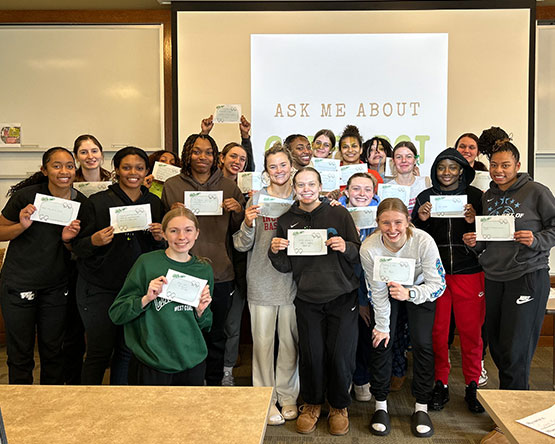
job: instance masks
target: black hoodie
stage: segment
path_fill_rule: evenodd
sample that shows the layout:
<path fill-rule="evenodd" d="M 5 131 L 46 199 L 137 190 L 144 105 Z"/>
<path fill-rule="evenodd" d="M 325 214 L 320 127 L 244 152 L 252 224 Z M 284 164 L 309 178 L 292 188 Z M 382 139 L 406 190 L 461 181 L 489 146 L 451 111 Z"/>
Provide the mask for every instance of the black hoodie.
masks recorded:
<path fill-rule="evenodd" d="M 449 148 L 439 154 L 432 165 L 431 172 L 432 187 L 425 190 L 418 195 L 412 214 L 412 221 L 415 226 L 422 229 L 430 234 L 437 244 L 442 262 L 447 274 L 472 274 L 482 271 L 476 254 L 463 243 L 462 237 L 464 233 L 475 231 L 475 223 L 468 224 L 464 218 L 435 218 L 431 217 L 426 221 L 419 220 L 418 211 L 419 207 L 429 201 L 431 195 L 467 195 L 467 203 L 472 204 L 477 214 L 482 214 L 482 191 L 470 185 L 475 176 L 475 172 L 464 157 L 455 149 Z M 446 191 L 441 189 L 441 185 L 437 177 L 437 167 L 440 161 L 446 159 L 457 162 L 463 169 L 463 173 L 460 178 L 459 184 L 456 190 Z"/>
<path fill-rule="evenodd" d="M 301 229 L 327 229 L 330 237 L 338 235 L 344 239 L 346 244 L 346 249 L 344 253 L 337 252 L 328 247 L 328 255 L 320 256 L 287 256 L 287 251 L 283 250 L 274 255 L 269 248 L 268 255 L 275 269 L 283 273 L 292 272 L 297 286 L 297 297 L 306 302 L 319 304 L 329 302 L 340 296 L 358 289 L 360 281 L 354 270 L 354 265 L 360 263 L 359 253 L 360 241 L 358 232 L 351 216 L 343 206 L 331 206 L 325 201 L 309 213 L 301 209 L 298 202 L 294 203 L 290 210 L 278 219 L 276 237 L 287 239 L 287 230 L 292 228 Z"/>
<path fill-rule="evenodd" d="M 111 242 L 103 246 L 92 246 L 91 238 L 93 234 L 102 229 L 110 226 L 109 207 L 150 204 L 151 210 L 152 222 L 161 222 L 162 214 L 162 207 L 160 199 L 149 191 L 146 187 L 141 187 L 141 195 L 134 203 L 117 183 L 109 186 L 108 190 L 94 194 L 82 205 L 78 216 L 81 223 L 80 233 L 72 243 L 73 251 L 78 258 L 78 272 L 82 278 L 96 286 L 109 290 L 119 291 L 123 285 L 127 274 L 136 260 L 141 254 L 164 247 L 165 242 L 155 241 L 150 231 L 138 231 L 127 233 L 115 234 Z"/>
<path fill-rule="evenodd" d="M 530 230 L 534 236 L 534 241 L 530 247 L 515 241 L 500 241 L 478 242 L 474 249 L 479 252 L 483 251 L 479 258 L 481 264 L 484 270 L 486 278 L 500 282 L 517 279 L 528 273 L 541 269 L 548 268 L 549 254 L 551 249 L 555 244 L 555 199 L 551 191 L 545 186 L 536 182 L 526 173 L 518 173 L 516 182 L 510 186 L 507 190 L 503 191 L 492 181 L 490 185 L 490 189 L 485 192 L 482 199 L 483 205 L 483 215 L 515 215 L 515 231 Z"/>

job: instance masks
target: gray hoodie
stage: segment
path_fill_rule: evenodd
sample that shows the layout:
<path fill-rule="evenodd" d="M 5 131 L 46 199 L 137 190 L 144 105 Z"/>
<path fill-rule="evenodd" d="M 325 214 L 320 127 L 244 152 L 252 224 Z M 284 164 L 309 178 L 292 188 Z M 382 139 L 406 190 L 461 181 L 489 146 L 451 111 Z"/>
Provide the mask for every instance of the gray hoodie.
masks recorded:
<path fill-rule="evenodd" d="M 277 218 L 258 216 L 254 227 L 250 228 L 243 222 L 240 229 L 233 236 L 234 247 L 239 251 L 243 252 L 248 251 L 247 266 L 247 298 L 249 302 L 258 305 L 278 305 L 291 304 L 296 294 L 296 286 L 293 280 L 292 273 L 281 273 L 274 268 L 268 256 L 268 252 L 272 238 L 276 237 Z M 263 188 L 252 196 L 247 203 L 247 208 L 258 203 L 260 195 L 268 195 L 267 189 Z M 293 191 L 288 199 L 293 203 Z"/>
<path fill-rule="evenodd" d="M 498 282 L 517 279 L 522 276 L 540 269 L 548 268 L 548 263 L 550 250 L 555 244 L 555 199 L 548 187 L 533 181 L 527 173 L 518 173 L 516 182 L 504 192 L 493 182 L 482 197 L 483 211 L 484 215 L 515 215 L 515 231 L 524 230 L 530 230 L 534 235 L 534 240 L 530 248 L 515 241 L 478 242 L 474 250 L 480 252 L 479 261 L 483 268 L 486 278 Z"/>

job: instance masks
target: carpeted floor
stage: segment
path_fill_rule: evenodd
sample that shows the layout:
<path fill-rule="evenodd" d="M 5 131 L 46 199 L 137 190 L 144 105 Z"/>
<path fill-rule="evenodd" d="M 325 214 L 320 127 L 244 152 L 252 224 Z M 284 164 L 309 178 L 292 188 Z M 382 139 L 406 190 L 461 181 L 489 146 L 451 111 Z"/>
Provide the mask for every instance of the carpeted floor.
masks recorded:
<path fill-rule="evenodd" d="M 368 432 L 369 421 L 374 409 L 374 401 L 366 402 L 358 402 L 354 400 L 349 410 L 351 425 L 350 433 L 343 437 L 335 437 L 328 434 L 327 427 L 327 407 L 323 412 L 315 432 L 310 435 L 300 435 L 295 432 L 294 421 L 289 421 L 283 426 L 267 426 L 265 444 L 358 444 L 370 442 L 381 442 L 391 444 L 401 443 L 440 444 L 457 444 L 478 443 L 483 436 L 491 430 L 493 423 L 487 414 L 476 415 L 469 412 L 464 401 L 464 381 L 462 376 L 460 350 L 454 346 L 451 352 L 452 374 L 450 381 L 450 401 L 443 411 L 430 413 L 436 430 L 434 436 L 427 439 L 418 439 L 413 437 L 410 431 L 410 416 L 413 410 L 414 400 L 410 393 L 410 370 L 402 390 L 390 395 L 388 404 L 392 422 L 392 431 L 388 437 L 375 437 Z M 534 358 L 531 376 L 531 390 L 552 390 L 553 352 L 551 347 L 539 347 Z M 237 385 L 251 385 L 251 346 L 241 345 L 241 365 L 234 370 Z M 489 375 L 488 389 L 498 388 L 497 372 L 488 355 L 486 363 Z M 0 384 L 7 384 L 6 349 L 4 345 L 0 349 Z M 38 381 L 38 364 L 34 374 Z"/>

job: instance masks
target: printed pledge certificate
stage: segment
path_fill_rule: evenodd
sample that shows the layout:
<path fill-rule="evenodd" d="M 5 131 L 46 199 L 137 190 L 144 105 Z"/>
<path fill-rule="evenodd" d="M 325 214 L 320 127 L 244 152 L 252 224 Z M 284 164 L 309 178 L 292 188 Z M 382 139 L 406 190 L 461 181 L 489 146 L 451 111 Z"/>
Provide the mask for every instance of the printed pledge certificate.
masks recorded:
<path fill-rule="evenodd" d="M 308 229 L 300 230 L 288 229 L 288 236 L 289 244 L 287 248 L 287 254 L 290 256 L 308 256 L 327 255 L 327 247 L 325 243 L 327 239 L 327 229 Z"/>
<path fill-rule="evenodd" d="M 204 289 L 208 281 L 206 280 L 195 277 L 170 269 L 169 268 L 166 277 L 168 283 L 164 285 L 158 298 L 163 298 L 171 301 L 196 307 L 198 307 L 203 289 Z"/>
<path fill-rule="evenodd" d="M 77 219 L 78 212 L 80 207 L 80 203 L 75 201 L 63 199 L 56 197 L 37 193 L 35 196 L 34 205 L 36 210 L 30 217 L 31 220 L 51 224 L 65 226 L 69 225 L 72 221 Z"/>
<path fill-rule="evenodd" d="M 413 285 L 414 281 L 415 267 L 415 260 L 411 258 L 401 258 L 377 256 L 374 257 L 373 280 L 380 282 L 395 282 L 404 285 Z"/>
<path fill-rule="evenodd" d="M 217 216 L 223 214 L 222 204 L 223 200 L 223 191 L 198 191 L 196 192 L 184 191 L 184 201 L 185 207 L 191 210 L 196 216 Z"/>
<path fill-rule="evenodd" d="M 477 241 L 510 241 L 514 240 L 515 224 L 515 220 L 513 215 L 499 215 L 497 216 L 476 216 L 475 223 L 476 221 L 476 229 Z"/>
<path fill-rule="evenodd" d="M 114 234 L 137 231 L 147 230 L 152 222 L 150 204 L 144 204 L 140 205 L 137 205 L 114 207 L 109 208 L 110 218 L 110 223 L 114 228 Z"/>

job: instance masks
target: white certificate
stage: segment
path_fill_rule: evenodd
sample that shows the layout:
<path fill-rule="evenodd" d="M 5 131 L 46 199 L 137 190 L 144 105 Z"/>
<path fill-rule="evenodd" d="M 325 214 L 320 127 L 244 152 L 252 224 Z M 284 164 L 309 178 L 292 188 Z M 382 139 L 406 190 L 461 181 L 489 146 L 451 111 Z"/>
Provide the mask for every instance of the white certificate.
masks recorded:
<path fill-rule="evenodd" d="M 73 187 L 87 197 L 89 197 L 93 194 L 103 191 L 107 190 L 111 183 L 110 181 L 103 181 L 99 182 L 74 182 Z"/>
<path fill-rule="evenodd" d="M 322 191 L 327 192 L 336 190 L 340 188 L 341 174 L 340 164 L 340 160 L 336 159 L 313 158 L 312 160 L 314 168 L 319 172 L 322 180 Z"/>
<path fill-rule="evenodd" d="M 33 205 L 36 207 L 36 211 L 30 216 L 30 220 L 64 226 L 69 225 L 72 221 L 77 219 L 78 212 L 80 207 L 80 203 L 75 201 L 63 199 L 57 197 L 36 193 Z"/>
<path fill-rule="evenodd" d="M 361 173 L 368 172 L 368 168 L 366 164 L 362 164 L 346 165 L 340 167 L 341 171 L 341 175 L 340 186 L 346 186 L 348 181 L 350 177 L 357 173 Z"/>
<path fill-rule="evenodd" d="M 373 281 L 386 282 L 386 283 L 393 282 L 404 285 L 413 285 L 414 281 L 415 267 L 415 260 L 411 258 L 401 258 L 391 257 L 375 256 L 374 258 Z"/>
<path fill-rule="evenodd" d="M 261 217 L 262 216 L 273 218 L 277 218 L 287 212 L 293 203 L 293 201 L 291 200 L 279 198 L 267 195 L 260 195 L 258 202 Z"/>
<path fill-rule="evenodd" d="M 110 225 L 114 227 L 114 234 L 137 231 L 147 230 L 152 222 L 150 204 L 140 204 L 142 205 L 137 205 L 114 207 L 109 207 L 110 219 Z"/>
<path fill-rule="evenodd" d="M 499 215 L 497 216 L 476 216 L 475 220 L 476 224 L 477 241 L 507 241 L 514 240 L 515 224 L 514 216 L 510 215 Z"/>
<path fill-rule="evenodd" d="M 554 438 L 555 438 L 555 404 L 549 408 L 526 417 L 515 421 L 517 422 L 538 431 Z"/>
<path fill-rule="evenodd" d="M 222 205 L 223 199 L 223 190 L 218 191 L 197 191 L 193 192 L 187 191 L 184 192 L 184 201 L 185 207 L 191 210 L 195 215 L 200 216 L 222 215 L 223 213 Z"/>
<path fill-rule="evenodd" d="M 485 191 L 489 189 L 491 180 L 492 180 L 489 172 L 487 171 L 475 171 L 475 177 L 471 185 L 485 192 Z"/>
<path fill-rule="evenodd" d="M 202 279 L 195 277 L 170 269 L 169 268 L 166 277 L 168 283 L 164 285 L 160 294 L 158 297 L 182 304 L 198 307 L 202 292 L 208 282 L 207 280 Z"/>
<path fill-rule="evenodd" d="M 157 161 L 154 165 L 152 174 L 153 174 L 154 179 L 160 182 L 164 182 L 168 179 L 175 176 L 180 174 L 181 170 L 180 168 L 176 166 L 163 163 Z"/>
<path fill-rule="evenodd" d="M 247 193 L 252 190 L 257 191 L 262 188 L 262 172 L 240 172 L 237 176 L 237 185 L 242 193 Z"/>
<path fill-rule="evenodd" d="M 221 104 L 216 106 L 214 114 L 214 123 L 240 123 L 242 113 L 240 104 Z"/>
<path fill-rule="evenodd" d="M 467 195 L 433 195 L 429 197 L 432 205 L 431 215 L 429 216 L 439 218 L 464 218 L 464 207 L 467 203 Z"/>
<path fill-rule="evenodd" d="M 289 242 L 287 250 L 287 255 L 292 256 L 308 256 L 327 255 L 327 247 L 325 243 L 327 239 L 327 229 L 309 229 L 299 230 L 289 229 L 287 234 Z"/>
<path fill-rule="evenodd" d="M 389 183 L 385 184 L 378 184 L 378 195 L 382 201 L 387 198 L 398 198 L 407 206 L 409 205 L 411 188 L 410 186 L 399 185 L 395 183 Z"/>
<path fill-rule="evenodd" d="M 366 206 L 368 207 L 348 207 L 347 209 L 351 215 L 354 221 L 357 228 L 362 229 L 369 228 L 373 228 L 377 227 L 376 217 L 377 211 L 377 206 L 371 206 L 373 207 Z"/>

